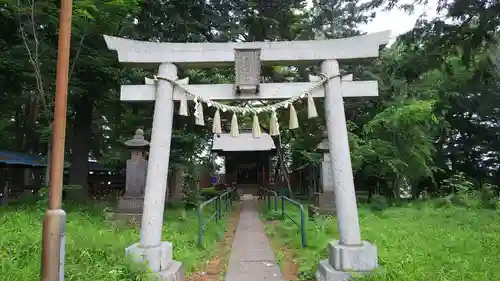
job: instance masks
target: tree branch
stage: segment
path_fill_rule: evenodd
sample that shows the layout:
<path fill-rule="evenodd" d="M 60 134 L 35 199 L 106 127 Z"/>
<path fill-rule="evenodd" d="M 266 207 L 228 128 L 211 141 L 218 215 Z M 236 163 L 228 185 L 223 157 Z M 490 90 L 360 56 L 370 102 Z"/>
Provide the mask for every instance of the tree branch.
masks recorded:
<path fill-rule="evenodd" d="M 79 45 L 71 66 L 69 73 L 69 79 L 71 79 L 76 63 L 77 62 L 82 49 L 83 44 L 85 39 L 85 37 L 89 28 L 89 26 L 87 26 L 79 42 Z"/>
<path fill-rule="evenodd" d="M 36 82 L 38 93 L 41 99 L 44 113 L 47 117 L 49 114 L 48 108 L 45 96 L 45 91 L 43 82 L 43 78 L 41 74 L 40 66 L 39 53 L 39 42 L 36 31 L 35 14 L 35 0 L 29 1 L 31 9 L 31 14 L 29 15 L 33 34 L 33 39 L 35 44 L 34 51 L 34 55 L 29 46 L 27 37 L 24 31 L 24 26 L 19 12 L 22 8 L 21 4 L 21 0 L 17 0 L 18 12 L 19 26 L 22 40 L 25 47 L 28 53 L 30 61 L 33 66 L 35 74 Z"/>

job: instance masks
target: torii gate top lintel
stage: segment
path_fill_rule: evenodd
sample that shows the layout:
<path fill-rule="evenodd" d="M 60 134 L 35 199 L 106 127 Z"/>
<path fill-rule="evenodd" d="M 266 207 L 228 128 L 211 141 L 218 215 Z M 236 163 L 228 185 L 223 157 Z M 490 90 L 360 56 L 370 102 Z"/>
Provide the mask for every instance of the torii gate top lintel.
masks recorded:
<path fill-rule="evenodd" d="M 166 62 L 173 63 L 179 67 L 190 66 L 202 67 L 229 66 L 235 63 L 235 49 L 261 49 L 261 63 L 266 64 L 276 64 L 292 62 L 317 62 L 330 59 L 342 61 L 361 58 L 374 58 L 379 56 L 380 46 L 388 44 L 390 37 L 390 31 L 384 31 L 375 33 L 340 39 L 299 41 L 244 42 L 230 43 L 165 43 L 140 41 L 104 35 L 107 46 L 110 50 L 117 50 L 119 62 L 131 64 L 158 64 Z"/>

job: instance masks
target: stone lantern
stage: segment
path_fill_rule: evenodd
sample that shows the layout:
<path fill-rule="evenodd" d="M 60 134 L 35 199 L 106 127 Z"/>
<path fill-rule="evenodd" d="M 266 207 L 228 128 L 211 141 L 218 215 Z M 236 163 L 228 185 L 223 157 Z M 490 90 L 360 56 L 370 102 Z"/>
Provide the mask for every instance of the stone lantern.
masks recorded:
<path fill-rule="evenodd" d="M 138 215 L 142 214 L 144 203 L 144 194 L 148 162 L 145 158 L 145 153 L 149 147 L 149 142 L 144 139 L 144 133 L 142 129 L 137 129 L 133 138 L 124 143 L 129 149 L 131 152 L 131 157 L 126 164 L 126 179 L 125 194 L 120 199 L 118 203 L 117 212 L 118 213 L 133 215 Z"/>
<path fill-rule="evenodd" d="M 331 167 L 329 148 L 328 139 L 328 134 L 326 130 L 323 134 L 323 140 L 316 146 L 317 150 L 323 153 L 320 165 L 320 181 L 323 192 L 319 196 L 318 201 L 318 205 L 316 209 L 318 213 L 322 214 L 326 214 L 335 215 L 335 198 L 333 178 Z"/>

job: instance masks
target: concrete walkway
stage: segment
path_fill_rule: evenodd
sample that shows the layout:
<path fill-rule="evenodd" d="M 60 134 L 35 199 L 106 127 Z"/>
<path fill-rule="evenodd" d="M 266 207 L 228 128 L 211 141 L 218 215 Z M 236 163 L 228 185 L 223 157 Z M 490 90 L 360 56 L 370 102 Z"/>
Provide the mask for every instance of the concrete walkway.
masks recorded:
<path fill-rule="evenodd" d="M 250 198 L 243 197 L 242 207 L 240 217 L 233 243 L 229 263 L 228 270 L 226 276 L 225 281 L 284 281 L 279 266 L 276 262 L 270 243 L 264 232 L 264 226 L 260 219 L 256 208 L 257 202 Z"/>

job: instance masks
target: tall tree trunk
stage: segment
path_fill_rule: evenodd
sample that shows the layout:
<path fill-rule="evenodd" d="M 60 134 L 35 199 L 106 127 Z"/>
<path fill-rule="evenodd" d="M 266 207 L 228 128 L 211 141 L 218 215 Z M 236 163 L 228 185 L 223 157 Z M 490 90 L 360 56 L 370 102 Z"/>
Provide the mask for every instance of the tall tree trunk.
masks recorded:
<path fill-rule="evenodd" d="M 293 199 L 293 192 L 291 188 L 291 185 L 289 177 L 289 172 L 285 164 L 284 157 L 284 153 L 283 148 L 281 144 L 281 137 L 279 134 L 278 136 L 272 137 L 274 144 L 276 148 L 279 160 L 280 168 L 281 172 L 284 177 L 286 182 L 289 195 L 289 197 Z"/>
<path fill-rule="evenodd" d="M 172 190 L 172 200 L 177 201 L 182 200 L 182 190 L 184 174 L 184 167 L 180 165 L 176 167 L 175 166 L 173 175 L 174 174 Z"/>
<path fill-rule="evenodd" d="M 89 172 L 88 161 L 92 137 L 92 117 L 93 103 L 88 96 L 83 96 L 75 104 L 76 113 L 71 138 L 71 151 L 70 162 L 71 164 L 68 184 L 73 185 L 80 186 L 81 188 L 77 190 L 71 190 L 68 194 L 71 199 L 84 200 L 88 198 L 88 176 Z"/>
<path fill-rule="evenodd" d="M 38 118 L 39 104 L 38 106 L 39 100 L 37 97 L 30 96 L 26 103 L 25 113 L 24 132 L 23 148 L 22 151 L 32 153 L 35 151 L 38 146 L 38 142 L 39 138 L 35 134 L 35 126 Z"/>
<path fill-rule="evenodd" d="M 15 114 L 15 144 L 17 144 L 16 149 L 20 151 L 22 147 L 23 137 L 23 120 L 22 115 L 20 111 L 16 111 Z"/>
<path fill-rule="evenodd" d="M 16 144 L 15 150 L 18 151 L 22 152 L 24 139 L 24 118 L 23 111 L 19 110 L 15 112 L 15 146 Z M 22 183 L 22 169 L 12 169 L 11 174 L 12 172 L 12 181 L 8 183 L 12 185 L 10 186 L 15 186 L 23 184 Z M 2 186 L 3 188 L 3 184 L 2 182 Z"/>
<path fill-rule="evenodd" d="M 291 187 L 289 176 L 289 172 L 286 166 L 284 161 L 284 157 L 283 148 L 281 144 L 281 135 L 277 135 L 279 136 L 271 136 L 272 139 L 274 144 L 277 151 L 278 159 L 278 163 L 283 176 L 284 177 L 287 184 L 287 188 L 289 193 L 290 198 L 294 199 L 293 198 L 293 193 Z M 261 125 L 260 124 L 261 129 L 266 133 L 269 134 L 269 130 Z M 277 173 L 274 174 L 277 175 Z"/>
<path fill-rule="evenodd" d="M 47 149 L 46 158 L 47 159 L 46 164 L 45 174 L 44 183 L 45 186 L 49 186 L 50 184 L 50 168 L 51 162 L 52 142 L 51 144 L 52 140 L 50 138 L 47 145 Z"/>

